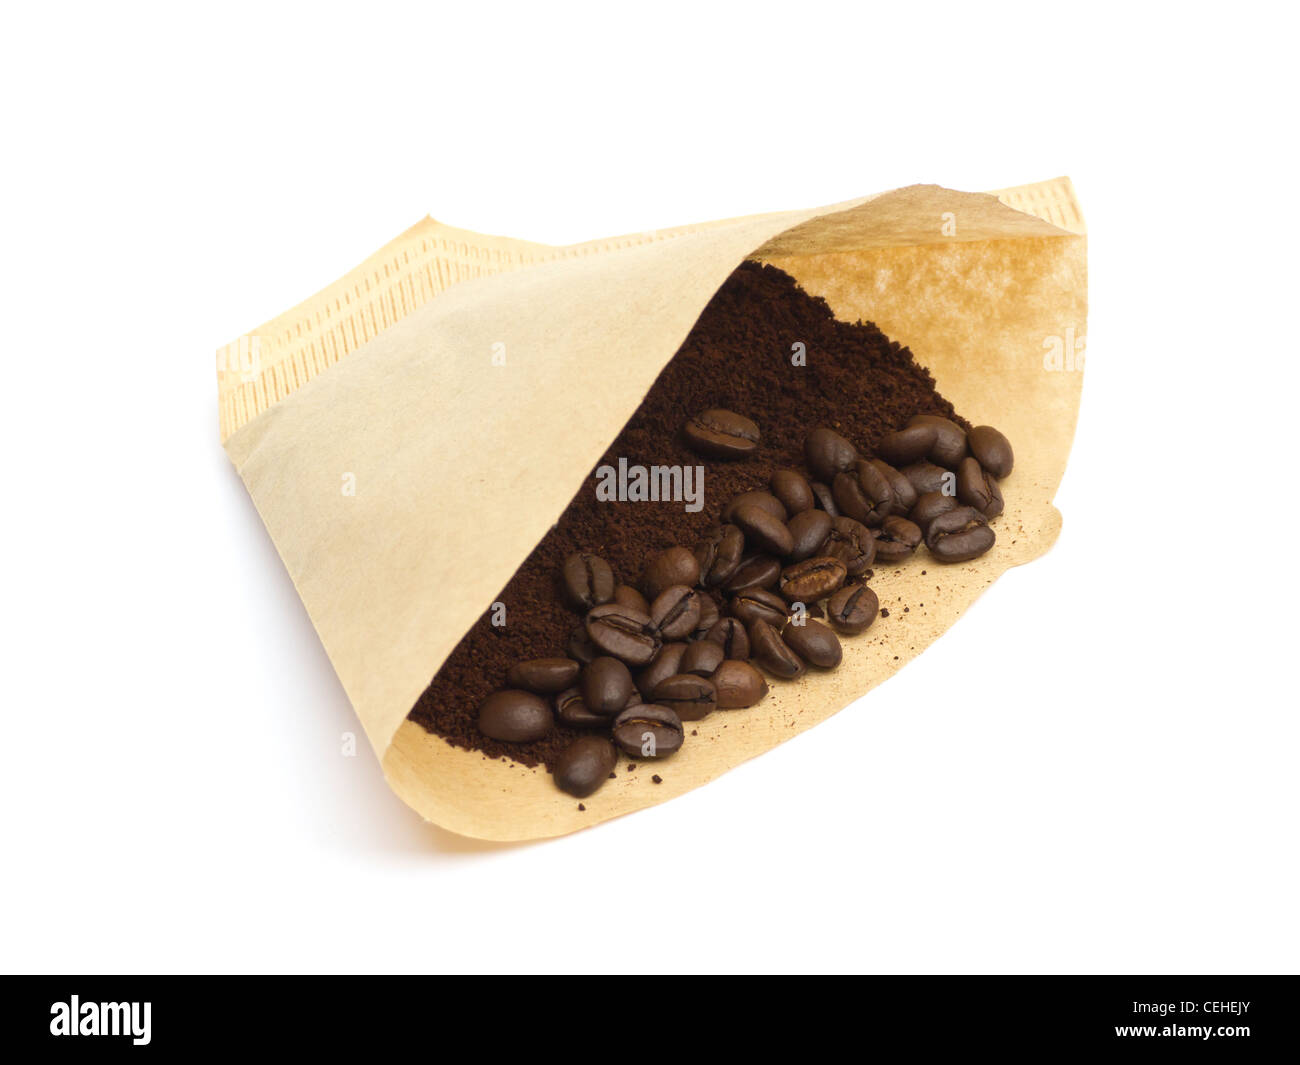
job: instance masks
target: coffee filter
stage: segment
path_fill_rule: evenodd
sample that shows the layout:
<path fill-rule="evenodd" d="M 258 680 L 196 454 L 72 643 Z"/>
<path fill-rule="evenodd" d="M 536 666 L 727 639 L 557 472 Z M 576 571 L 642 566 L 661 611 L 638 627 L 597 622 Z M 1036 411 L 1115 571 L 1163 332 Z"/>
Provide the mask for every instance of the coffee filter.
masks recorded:
<path fill-rule="evenodd" d="M 523 840 L 563 834 L 682 794 L 837 712 L 907 663 L 950 626 L 999 574 L 1046 551 L 1062 522 L 1051 502 L 1067 462 L 1081 390 L 1086 314 L 1086 262 L 1082 220 L 1068 178 L 985 194 L 915 186 L 828 207 L 757 216 L 563 247 L 484 236 L 424 219 L 326 290 L 218 352 L 221 438 L 281 555 L 393 789 L 425 818 L 459 834 L 490 840 Z M 621 773 L 582 803 L 556 789 L 547 772 L 453 747 L 406 718 L 434 674 L 565 508 L 730 272 L 748 257 L 778 265 L 844 320 L 868 319 L 910 350 L 964 417 L 1002 428 L 1017 450 L 994 550 L 974 562 L 943 567 L 923 551 L 899 567 L 877 566 L 871 583 L 883 606 L 909 604 L 846 643 L 841 667 L 772 688 L 759 705 L 694 721 L 684 749 L 642 773 Z M 762 424 L 761 403 L 746 412 Z"/>

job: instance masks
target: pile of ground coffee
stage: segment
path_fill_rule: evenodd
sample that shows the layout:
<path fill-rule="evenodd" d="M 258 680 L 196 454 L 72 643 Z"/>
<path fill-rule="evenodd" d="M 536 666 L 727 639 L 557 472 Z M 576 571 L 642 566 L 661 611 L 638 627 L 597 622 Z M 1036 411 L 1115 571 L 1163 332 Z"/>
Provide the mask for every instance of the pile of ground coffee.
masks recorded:
<path fill-rule="evenodd" d="M 565 604 L 559 585 L 564 558 L 574 551 L 592 552 L 607 560 L 619 581 L 635 585 L 650 554 L 676 544 L 694 545 L 730 498 L 743 491 L 765 488 L 773 468 L 802 465 L 804 441 L 813 425 L 829 426 L 846 435 L 868 459 L 881 437 L 903 428 L 916 413 L 942 415 L 970 428 L 936 390 L 931 374 L 872 324 L 837 321 L 825 301 L 803 292 L 789 275 L 772 266 L 748 262 L 737 269 L 708 304 L 694 328 L 597 466 L 627 464 L 694 466 L 701 462 L 682 435 L 685 414 L 715 408 L 744 411 L 761 424 L 762 446 L 746 459 L 708 464 L 703 511 L 688 513 L 681 502 L 626 502 L 597 500 L 594 469 L 559 519 L 495 599 L 507 606 L 507 625 L 494 627 L 487 611 L 467 633 L 410 712 L 411 720 L 455 745 L 531 765 L 553 761 L 582 732 L 559 724 L 542 740 L 525 744 L 495 742 L 476 726 L 479 704 L 502 684 L 509 668 L 523 659 L 562 655 L 579 618 Z M 802 344 L 806 365 L 792 364 L 796 344 Z"/>

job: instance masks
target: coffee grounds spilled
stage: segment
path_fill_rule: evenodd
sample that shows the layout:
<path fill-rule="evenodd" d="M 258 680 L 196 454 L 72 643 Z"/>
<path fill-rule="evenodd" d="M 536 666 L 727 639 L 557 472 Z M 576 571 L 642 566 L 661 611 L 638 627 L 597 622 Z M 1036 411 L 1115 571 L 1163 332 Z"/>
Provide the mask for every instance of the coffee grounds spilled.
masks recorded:
<path fill-rule="evenodd" d="M 822 424 L 842 433 L 869 459 L 876 440 L 903 427 L 914 414 L 938 414 L 970 427 L 936 390 L 932 376 L 902 347 L 870 324 L 837 321 L 825 300 L 807 295 L 788 274 L 772 266 L 747 261 L 728 278 L 598 465 L 617 466 L 620 456 L 630 465 L 705 465 L 704 510 L 688 514 L 682 502 L 612 502 L 596 500 L 594 469 L 557 521 L 495 599 L 506 605 L 506 625 L 492 627 L 487 610 L 459 644 L 410 712 L 410 719 L 454 745 L 530 765 L 551 764 L 581 731 L 558 725 L 543 741 L 511 745 L 484 737 L 476 727 L 478 704 L 502 685 L 509 667 L 521 659 L 566 655 L 565 646 L 582 617 L 563 603 L 558 585 L 562 562 L 571 551 L 591 551 L 609 562 L 619 582 L 637 586 L 647 561 L 659 550 L 676 545 L 693 548 L 730 498 L 743 491 L 766 487 L 772 471 L 785 465 L 803 470 L 803 441 L 811 429 Z M 687 416 L 712 408 L 732 409 L 757 421 L 763 442 L 754 455 L 741 461 L 706 461 L 686 447 L 681 432 Z M 806 366 L 792 366 L 793 344 L 804 344 Z"/>

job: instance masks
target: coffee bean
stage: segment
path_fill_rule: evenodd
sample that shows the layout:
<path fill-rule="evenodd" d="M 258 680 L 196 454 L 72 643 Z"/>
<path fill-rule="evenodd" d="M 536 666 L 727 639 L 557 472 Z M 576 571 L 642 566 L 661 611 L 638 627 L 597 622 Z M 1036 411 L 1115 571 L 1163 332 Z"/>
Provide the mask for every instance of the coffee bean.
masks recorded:
<path fill-rule="evenodd" d="M 727 581 L 739 566 L 744 552 L 745 544 L 743 533 L 733 524 L 719 524 L 708 529 L 694 553 L 701 576 L 700 581 L 707 587 L 715 587 Z"/>
<path fill-rule="evenodd" d="M 922 461 L 927 458 L 935 443 L 938 431 L 935 425 L 912 425 L 911 426 L 888 435 L 880 440 L 875 449 L 877 454 L 886 462 L 899 467 Z"/>
<path fill-rule="evenodd" d="M 1004 503 L 1002 493 L 995 479 L 983 470 L 978 461 L 971 456 L 962 461 L 957 471 L 957 498 L 964 505 L 973 507 L 978 510 L 987 518 L 991 519 L 1003 513 Z"/>
<path fill-rule="evenodd" d="M 700 619 L 700 595 L 694 589 L 684 585 L 674 585 L 664 590 L 654 601 L 649 615 L 652 623 L 662 638 L 670 640 L 682 639 L 693 633 Z"/>
<path fill-rule="evenodd" d="M 531 659 L 515 663 L 508 672 L 506 682 L 510 688 L 522 688 L 538 694 L 555 694 L 573 685 L 579 673 L 580 663 L 574 659 L 561 657 Z"/>
<path fill-rule="evenodd" d="M 827 618 L 836 629 L 848 635 L 854 635 L 866 630 L 876 618 L 879 607 L 878 598 L 875 592 L 865 584 L 845 585 L 829 599 L 827 606 Z"/>
<path fill-rule="evenodd" d="M 924 533 L 928 528 L 929 523 L 940 514 L 945 513 L 956 508 L 959 504 L 955 497 L 946 495 L 940 492 L 929 492 L 917 498 L 919 499 L 907 517 L 920 527 Z"/>
<path fill-rule="evenodd" d="M 910 520 L 896 516 L 887 517 L 879 530 L 875 530 L 876 549 L 876 560 L 883 562 L 898 562 L 910 557 L 922 541 L 923 535 L 919 526 Z"/>
<path fill-rule="evenodd" d="M 836 474 L 850 470 L 858 458 L 857 450 L 851 442 L 830 428 L 820 427 L 813 430 L 805 440 L 804 450 L 806 465 L 818 482 L 831 483 Z"/>
<path fill-rule="evenodd" d="M 604 653 L 632 665 L 647 665 L 660 649 L 661 640 L 649 616 L 633 609 L 614 603 L 610 603 L 591 609 L 585 619 L 586 631 L 592 643 Z"/>
<path fill-rule="evenodd" d="M 928 455 L 929 461 L 954 470 L 967 454 L 967 440 L 965 431 L 953 421 L 939 416 L 925 415 L 916 415 L 909 422 L 909 427 L 933 427 L 937 433 Z"/>
<path fill-rule="evenodd" d="M 782 568 L 780 560 L 768 555 L 756 555 L 745 560 L 723 587 L 723 591 L 729 594 L 735 594 L 751 588 L 770 588 L 776 585 Z"/>
<path fill-rule="evenodd" d="M 562 571 L 563 584 L 566 598 L 574 608 L 585 611 L 612 600 L 615 586 L 614 576 L 607 562 L 596 555 L 584 552 L 574 552 L 565 559 Z"/>
<path fill-rule="evenodd" d="M 648 759 L 666 757 L 682 747 L 685 733 L 681 719 L 675 711 L 667 706 L 656 704 L 646 704 L 626 710 L 614 721 L 612 732 L 613 741 L 628 757 Z"/>
<path fill-rule="evenodd" d="M 806 673 L 806 666 L 800 657 L 781 639 L 776 628 L 763 619 L 757 619 L 749 625 L 749 634 L 753 661 L 773 675 L 786 680 L 794 679 Z"/>
<path fill-rule="evenodd" d="M 859 576 L 872 565 L 875 555 L 875 540 L 870 530 L 859 522 L 847 517 L 837 517 L 832 520 L 832 529 L 822 550 L 824 556 L 838 559 L 844 563 L 848 576 Z"/>
<path fill-rule="evenodd" d="M 932 492 L 955 495 L 956 478 L 953 472 L 929 462 L 923 462 L 904 467 L 901 471 L 911 484 L 919 496 Z"/>
<path fill-rule="evenodd" d="M 791 560 L 796 562 L 813 557 L 819 553 L 830 534 L 833 518 L 823 510 L 808 509 L 797 513 L 789 522 L 787 526 L 793 539 L 793 547 L 789 556 Z"/>
<path fill-rule="evenodd" d="M 830 488 L 825 484 L 818 482 L 812 482 L 810 486 L 818 507 L 834 518 L 840 516 L 840 512 L 834 501 L 833 494 Z"/>
<path fill-rule="evenodd" d="M 772 493 L 783 505 L 788 515 L 793 516 L 813 509 L 815 504 L 813 493 L 808 481 L 799 471 L 787 467 L 776 471 L 772 476 L 770 483 Z"/>
<path fill-rule="evenodd" d="M 743 660 L 749 657 L 749 643 L 747 631 L 743 622 L 734 617 L 723 617 L 706 634 L 705 640 L 720 645 L 727 660 Z"/>
<path fill-rule="evenodd" d="M 516 689 L 494 691 L 479 705 L 478 728 L 487 737 L 506 742 L 528 742 L 540 739 L 550 732 L 555 721 L 550 705 L 534 693 Z"/>
<path fill-rule="evenodd" d="M 673 585 L 684 585 L 692 587 L 698 584 L 700 579 L 700 568 L 693 553 L 684 547 L 674 546 L 660 552 L 651 559 L 643 577 L 641 590 L 651 602 L 667 588 Z"/>
<path fill-rule="evenodd" d="M 781 632 L 781 638 L 794 653 L 806 663 L 821 669 L 833 669 L 840 664 L 842 657 L 842 648 L 839 640 L 829 627 L 816 620 L 805 619 L 802 624 L 789 623 Z"/>
<path fill-rule="evenodd" d="M 638 690 L 644 698 L 648 698 L 656 685 L 664 679 L 682 672 L 680 665 L 689 644 L 677 642 L 665 644 L 649 665 L 637 674 L 635 681 Z"/>
<path fill-rule="evenodd" d="M 695 629 L 691 636 L 695 639 L 702 639 L 712 627 L 720 619 L 720 610 L 714 599 L 708 594 L 699 595 L 700 609 L 700 616 Z"/>
<path fill-rule="evenodd" d="M 782 574 L 779 587 L 781 596 L 788 602 L 814 603 L 832 594 L 841 587 L 847 576 L 847 567 L 841 559 L 826 556 L 811 558 L 787 567 Z"/>
<path fill-rule="evenodd" d="M 997 479 L 1003 479 L 1011 473 L 1014 465 L 1014 456 L 1010 442 L 1001 432 L 989 425 L 975 426 L 968 434 L 968 443 L 971 453 L 978 461 L 983 469 Z"/>
<path fill-rule="evenodd" d="M 575 740 L 561 752 L 553 768 L 553 778 L 560 789 L 578 798 L 585 798 L 600 788 L 608 779 L 617 762 L 617 753 L 610 740 L 597 736 L 583 736 Z"/>
<path fill-rule="evenodd" d="M 694 451 L 704 456 L 719 459 L 743 458 L 756 450 L 760 440 L 759 426 L 748 418 L 725 409 L 710 409 L 687 420 L 684 431 L 687 443 Z"/>
<path fill-rule="evenodd" d="M 742 531 L 747 545 L 757 550 L 779 556 L 788 555 L 793 548 L 793 538 L 787 525 L 757 504 L 747 503 L 736 508 L 731 517 L 732 522 Z"/>
<path fill-rule="evenodd" d="M 702 640 L 689 645 L 680 662 L 678 672 L 710 677 L 726 657 L 721 645 L 709 640 Z"/>
<path fill-rule="evenodd" d="M 894 513 L 905 517 L 918 500 L 918 494 L 909 481 L 898 469 L 879 459 L 871 460 L 871 465 L 881 473 L 889 483 L 894 496 Z"/>
<path fill-rule="evenodd" d="M 716 689 L 709 679 L 689 674 L 680 674 L 666 678 L 657 684 L 650 695 L 651 702 L 672 709 L 683 722 L 703 719 L 716 708 Z"/>
<path fill-rule="evenodd" d="M 648 614 L 650 609 L 648 601 L 637 589 L 625 584 L 618 584 L 615 589 L 612 601 L 626 607 L 632 608 L 642 613 Z"/>
<path fill-rule="evenodd" d="M 784 523 L 788 516 L 785 507 L 777 497 L 768 492 L 757 490 L 741 493 L 731 499 L 724 508 L 721 517 L 723 523 L 733 522 L 736 511 L 743 506 L 755 506 L 766 512 L 779 522 Z"/>
<path fill-rule="evenodd" d="M 879 525 L 887 515 L 893 513 L 894 495 L 888 480 L 882 473 L 868 462 L 858 461 L 851 472 L 837 474 L 832 484 L 832 490 L 837 506 L 844 515 L 870 527 Z"/>
<path fill-rule="evenodd" d="M 627 665 L 620 660 L 607 656 L 600 656 L 584 668 L 580 686 L 585 704 L 592 713 L 613 716 L 625 707 L 634 690 L 633 680 Z"/>
<path fill-rule="evenodd" d="M 711 678 L 717 693 L 717 705 L 719 709 L 741 709 L 753 706 L 767 694 L 768 686 L 762 674 L 748 662 L 730 659 L 720 663 Z"/>
<path fill-rule="evenodd" d="M 579 687 L 573 687 L 555 696 L 556 715 L 562 724 L 576 728 L 605 728 L 609 726 L 611 717 L 593 712 L 587 705 Z"/>
<path fill-rule="evenodd" d="M 938 516 L 931 521 L 926 536 L 926 544 L 930 551 L 939 561 L 952 563 L 970 560 L 983 554 L 993 546 L 996 537 L 983 514 L 971 507 L 963 506 Z"/>
<path fill-rule="evenodd" d="M 591 641 L 587 633 L 585 623 L 581 623 L 573 630 L 566 647 L 569 656 L 584 666 L 599 656 L 600 651 Z"/>
<path fill-rule="evenodd" d="M 748 627 L 755 619 L 762 619 L 780 627 L 788 619 L 789 609 L 785 601 L 775 594 L 764 589 L 751 589 L 740 593 L 731 600 L 728 608 L 731 615 L 744 623 Z"/>

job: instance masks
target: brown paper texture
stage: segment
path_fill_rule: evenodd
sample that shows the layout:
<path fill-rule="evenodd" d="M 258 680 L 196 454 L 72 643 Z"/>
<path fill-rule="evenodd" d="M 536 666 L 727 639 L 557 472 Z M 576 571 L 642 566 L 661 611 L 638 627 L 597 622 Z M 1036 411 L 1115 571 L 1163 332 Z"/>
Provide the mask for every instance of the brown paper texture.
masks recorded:
<path fill-rule="evenodd" d="M 1058 535 L 1060 516 L 1051 503 L 1065 466 L 1076 421 L 1086 329 L 1086 261 L 1082 219 L 1067 178 L 985 195 L 920 185 L 828 207 L 750 217 L 559 248 L 476 234 L 425 219 L 320 294 L 217 353 L 222 438 L 279 551 L 394 790 L 426 818 L 457 833 L 496 841 L 561 835 L 681 794 L 839 711 L 921 652 L 1003 571 L 1041 555 Z M 583 804 L 558 791 L 546 773 L 452 747 L 405 718 L 429 680 L 557 517 L 637 406 L 723 280 L 747 256 L 777 264 L 846 320 L 868 319 L 912 351 L 964 417 L 1000 427 L 1016 445 L 1017 468 L 1002 485 L 1006 501 L 995 550 L 975 562 L 945 567 L 920 561 L 878 570 L 871 584 L 886 607 L 898 597 L 913 606 L 849 642 L 839 670 L 773 688 L 757 708 L 706 717 L 684 750 L 656 767 L 664 783 L 621 773 Z"/>

